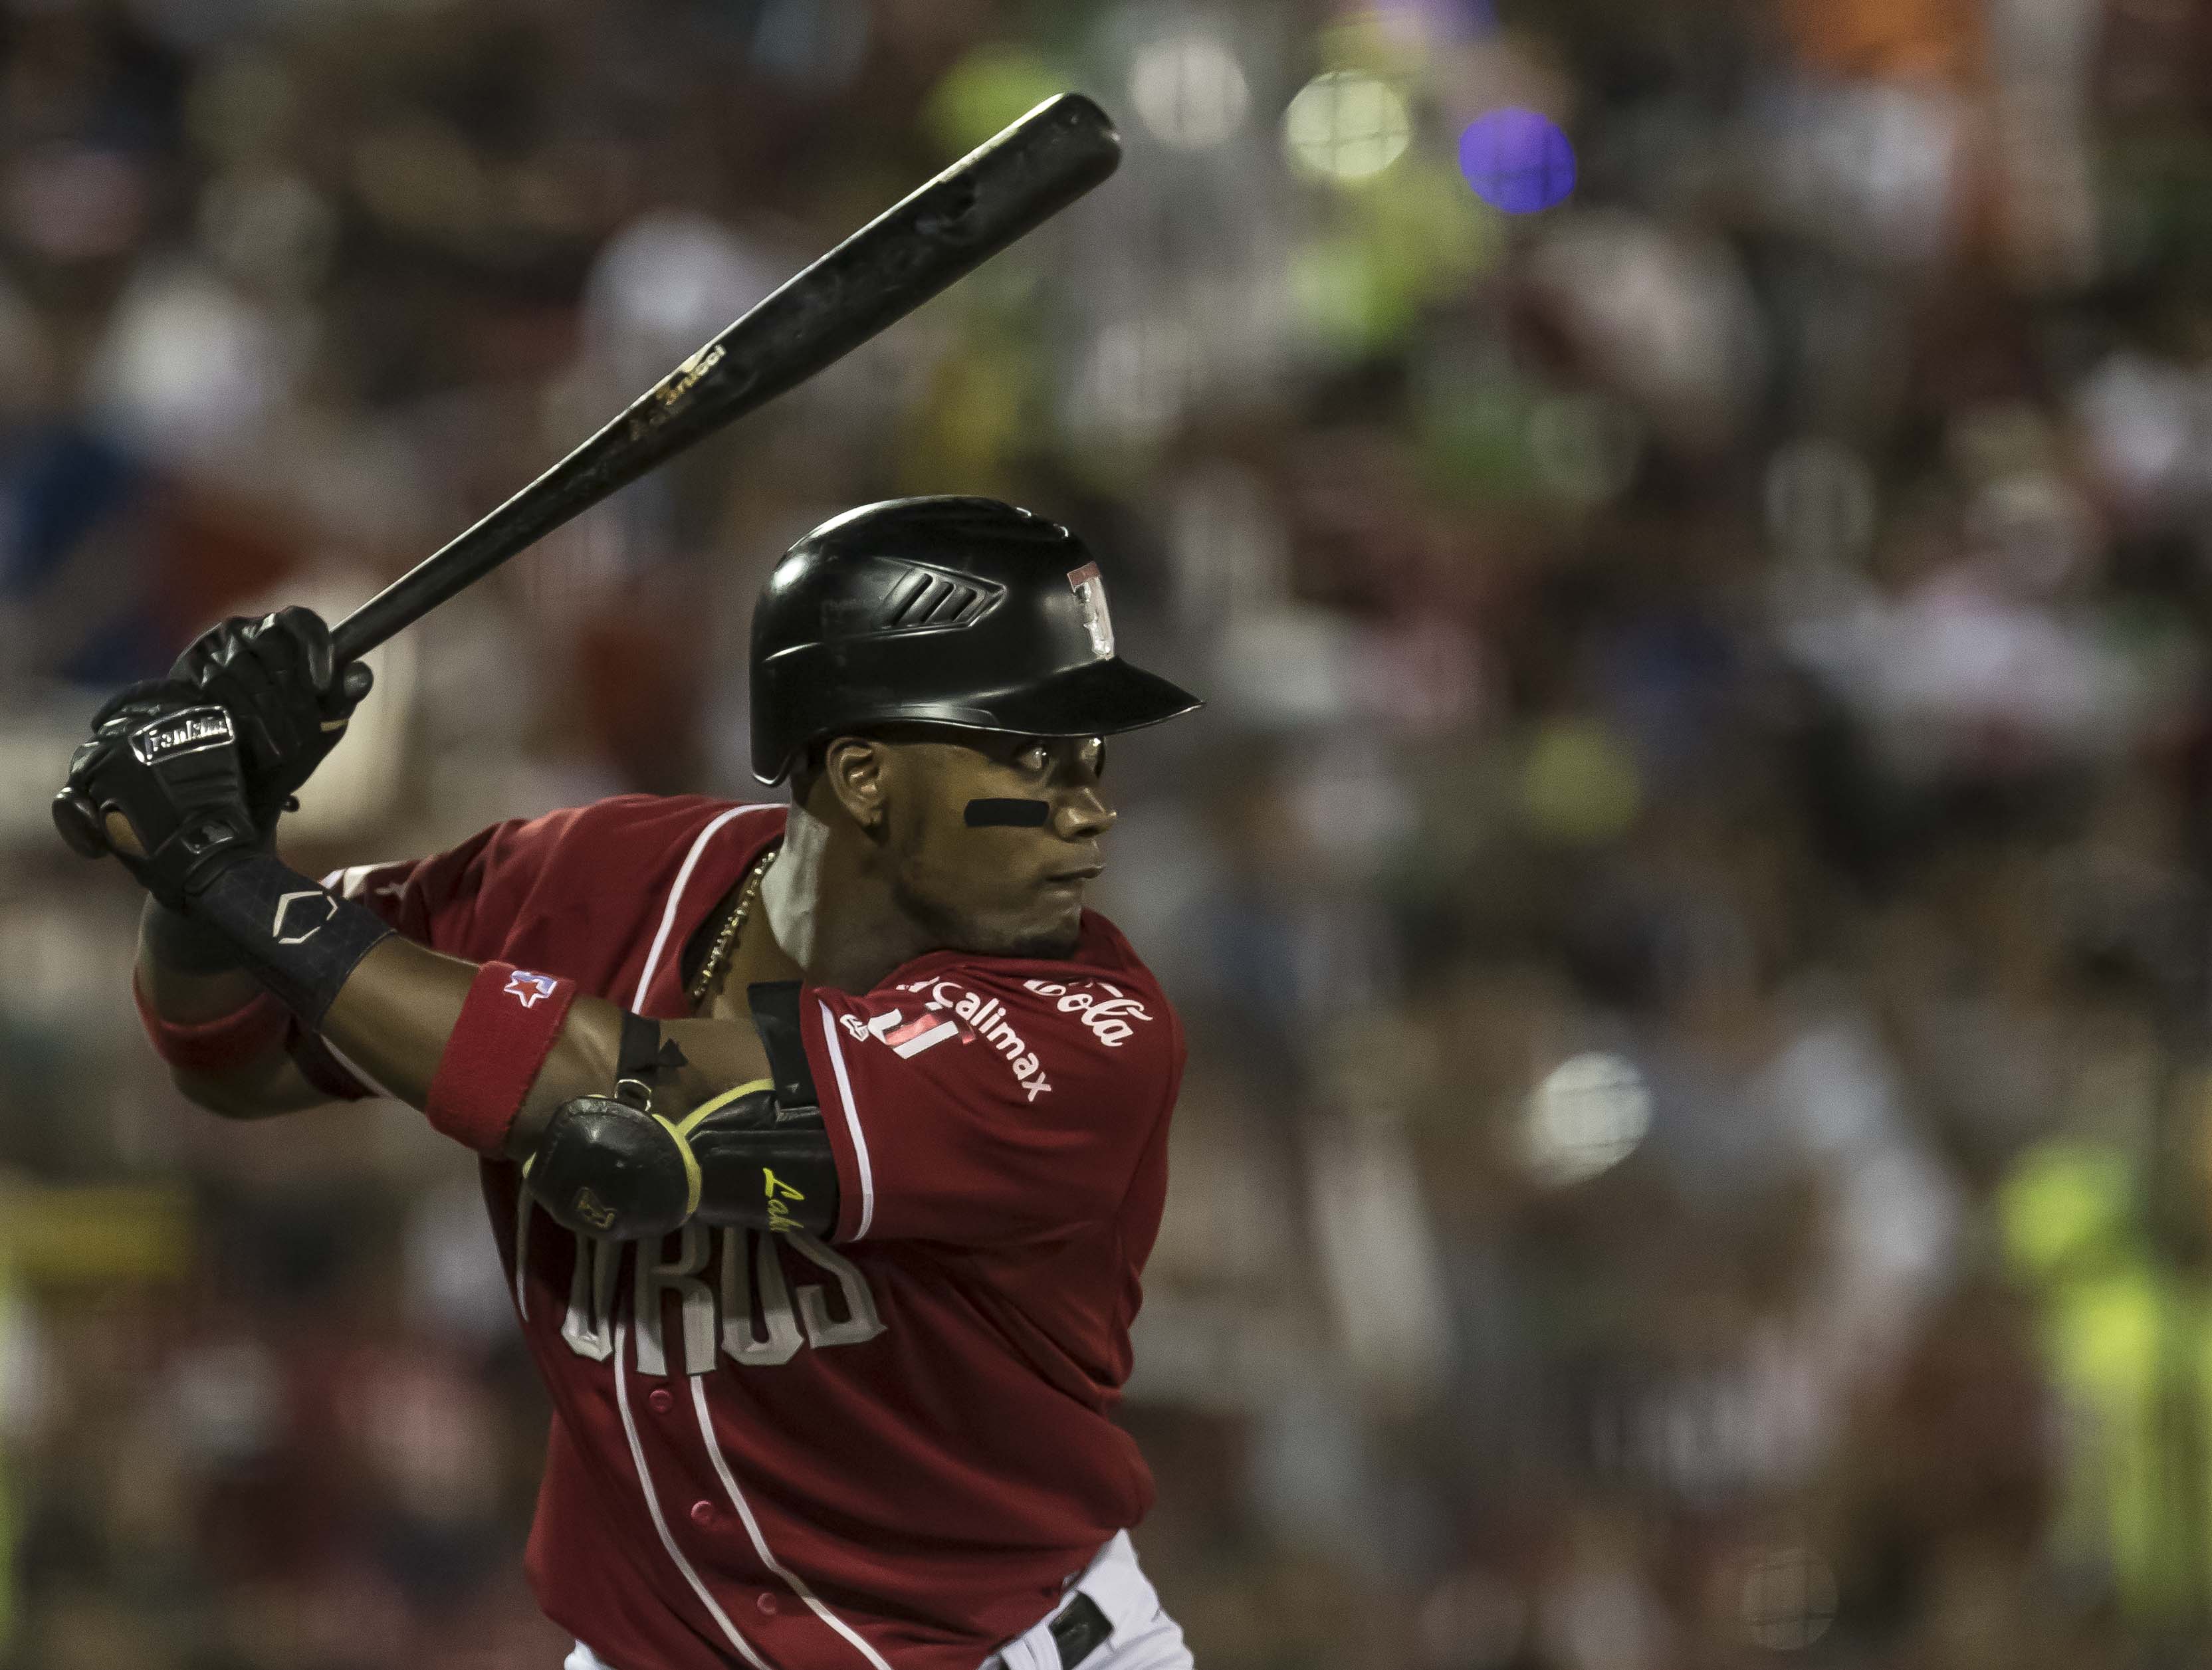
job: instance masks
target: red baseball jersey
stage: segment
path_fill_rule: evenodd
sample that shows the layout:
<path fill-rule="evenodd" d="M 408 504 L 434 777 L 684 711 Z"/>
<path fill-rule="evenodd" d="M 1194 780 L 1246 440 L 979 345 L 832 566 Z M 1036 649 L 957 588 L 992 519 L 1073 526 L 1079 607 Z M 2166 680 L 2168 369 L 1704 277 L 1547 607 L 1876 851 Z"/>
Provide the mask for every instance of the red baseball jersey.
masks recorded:
<path fill-rule="evenodd" d="M 805 1041 L 840 1175 L 841 1214 L 832 1239 L 692 1226 L 659 1242 L 627 1247 L 568 1233 L 528 1201 L 512 1164 L 485 1163 L 483 1185 L 521 1325 L 556 1407 L 527 1566 L 544 1611 L 620 1670 L 974 1670 L 995 1646 L 1034 1624 L 1103 1541 L 1146 1512 L 1152 1483 L 1133 1442 L 1109 1418 L 1130 1366 L 1128 1333 L 1164 1201 L 1167 1130 L 1185 1053 L 1178 1023 L 1150 974 L 1108 920 L 1085 912 L 1079 949 L 1064 963 L 935 952 L 900 968 L 868 993 L 803 989 Z M 333 884 L 433 949 L 574 980 L 581 988 L 658 1018 L 686 1017 L 679 953 L 786 820 L 782 807 L 632 796 L 492 829 L 441 857 L 345 871 Z"/>

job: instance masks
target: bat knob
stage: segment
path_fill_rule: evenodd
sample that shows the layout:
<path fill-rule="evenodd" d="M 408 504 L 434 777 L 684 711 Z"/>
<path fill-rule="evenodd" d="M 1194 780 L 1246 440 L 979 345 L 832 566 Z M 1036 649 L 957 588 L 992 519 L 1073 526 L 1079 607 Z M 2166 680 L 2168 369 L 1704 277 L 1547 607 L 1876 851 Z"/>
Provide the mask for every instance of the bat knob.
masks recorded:
<path fill-rule="evenodd" d="M 76 789 L 64 788 L 56 795 L 52 804 L 52 816 L 60 837 L 76 853 L 89 859 L 106 856 L 110 850 L 100 814 L 90 799 Z"/>

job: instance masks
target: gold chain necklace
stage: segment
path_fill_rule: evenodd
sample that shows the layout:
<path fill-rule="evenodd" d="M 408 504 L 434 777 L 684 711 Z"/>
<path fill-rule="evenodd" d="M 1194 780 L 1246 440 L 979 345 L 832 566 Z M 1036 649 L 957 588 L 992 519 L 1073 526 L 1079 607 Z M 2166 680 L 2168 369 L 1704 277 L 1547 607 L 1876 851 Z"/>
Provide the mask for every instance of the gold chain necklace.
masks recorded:
<path fill-rule="evenodd" d="M 687 999 L 695 1010 L 701 1005 L 732 954 L 759 895 L 769 863 L 781 846 L 779 842 L 768 847 L 750 865 L 734 907 L 723 924 L 705 960 L 687 989 Z"/>

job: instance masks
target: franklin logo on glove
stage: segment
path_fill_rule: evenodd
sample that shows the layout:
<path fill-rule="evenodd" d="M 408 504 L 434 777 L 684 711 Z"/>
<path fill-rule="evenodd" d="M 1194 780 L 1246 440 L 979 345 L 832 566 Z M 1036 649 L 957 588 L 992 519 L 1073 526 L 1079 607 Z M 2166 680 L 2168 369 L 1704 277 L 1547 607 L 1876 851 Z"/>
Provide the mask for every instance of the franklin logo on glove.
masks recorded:
<path fill-rule="evenodd" d="M 230 744 L 234 739 L 230 715 L 220 706 L 206 706 L 162 718 L 139 728 L 130 738 L 131 750 L 141 763 L 149 765 L 175 754 Z"/>

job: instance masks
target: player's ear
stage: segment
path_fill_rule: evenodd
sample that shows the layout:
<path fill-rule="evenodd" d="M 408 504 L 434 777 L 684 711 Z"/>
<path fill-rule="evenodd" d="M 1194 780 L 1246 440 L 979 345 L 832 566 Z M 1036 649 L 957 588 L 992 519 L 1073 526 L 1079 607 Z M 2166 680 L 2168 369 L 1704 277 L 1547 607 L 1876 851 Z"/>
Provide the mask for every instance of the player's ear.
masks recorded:
<path fill-rule="evenodd" d="M 824 756 L 820 780 L 844 812 L 866 832 L 878 832 L 886 816 L 887 744 L 873 738 L 838 738 L 829 744 Z"/>

